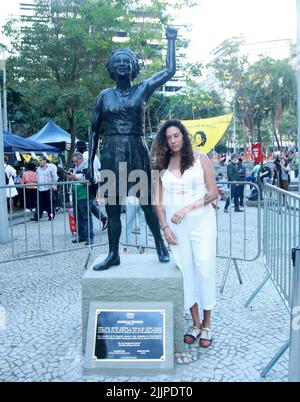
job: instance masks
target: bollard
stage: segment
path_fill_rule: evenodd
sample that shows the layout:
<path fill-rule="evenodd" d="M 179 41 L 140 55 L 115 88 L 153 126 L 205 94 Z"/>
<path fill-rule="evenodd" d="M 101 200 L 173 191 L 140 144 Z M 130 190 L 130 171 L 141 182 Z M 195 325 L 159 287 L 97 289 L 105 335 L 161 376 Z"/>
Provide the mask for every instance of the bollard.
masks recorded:
<path fill-rule="evenodd" d="M 293 273 L 292 294 L 291 318 L 290 335 L 289 365 L 289 377 L 288 375 L 289 382 L 300 382 L 300 248 L 294 248 L 292 251 L 292 257 L 294 269 Z"/>

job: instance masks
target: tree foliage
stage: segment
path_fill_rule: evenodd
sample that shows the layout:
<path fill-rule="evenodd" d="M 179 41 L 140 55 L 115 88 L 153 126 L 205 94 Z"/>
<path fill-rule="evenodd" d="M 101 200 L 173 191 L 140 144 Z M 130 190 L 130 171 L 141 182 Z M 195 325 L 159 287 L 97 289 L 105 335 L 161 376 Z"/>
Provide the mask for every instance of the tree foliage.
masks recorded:
<path fill-rule="evenodd" d="M 161 93 L 154 94 L 149 104 L 150 114 L 150 123 L 148 122 L 148 127 L 149 131 L 155 131 L 161 122 L 169 118 L 177 118 L 183 120 L 188 120 L 205 118 L 218 116 L 224 113 L 223 103 L 219 95 L 214 91 L 208 92 L 198 89 L 194 90 L 190 89 L 188 91 L 170 96 L 166 96 Z"/>
<path fill-rule="evenodd" d="M 254 63 L 250 64 L 248 57 L 242 53 L 240 49 L 244 41 L 240 38 L 234 38 L 230 40 L 225 41 L 219 49 L 216 59 L 209 65 L 215 69 L 216 76 L 223 88 L 230 90 L 233 95 L 233 103 L 237 117 L 247 128 L 250 134 L 251 142 L 257 141 L 263 143 L 265 140 L 268 144 L 273 134 L 277 142 L 278 147 L 282 146 L 282 139 L 281 132 L 279 132 L 280 142 L 278 136 L 281 119 L 286 108 L 294 108 L 296 100 L 296 83 L 295 74 L 291 65 L 291 60 L 275 60 L 268 57 L 262 57 Z"/>
<path fill-rule="evenodd" d="M 87 138 L 92 106 L 98 93 L 112 84 L 106 70 L 106 61 L 112 50 L 121 47 L 129 47 L 139 55 L 144 65 L 140 80 L 163 67 L 166 41 L 164 39 L 164 29 L 171 21 L 166 9 L 171 5 L 169 0 L 138 1 L 134 0 L 34 0 L 36 8 L 32 21 L 12 19 L 4 26 L 4 33 L 10 38 L 15 55 L 8 59 L 9 118 L 13 123 L 14 131 L 29 135 L 43 126 L 47 118 L 52 118 L 65 129 L 71 133 L 73 150 L 75 137 Z M 127 43 L 119 43 L 115 39 L 117 33 L 125 33 L 128 39 Z M 180 0 L 176 0 L 175 5 L 179 7 L 187 3 Z M 191 6 L 193 1 L 188 2 Z"/>

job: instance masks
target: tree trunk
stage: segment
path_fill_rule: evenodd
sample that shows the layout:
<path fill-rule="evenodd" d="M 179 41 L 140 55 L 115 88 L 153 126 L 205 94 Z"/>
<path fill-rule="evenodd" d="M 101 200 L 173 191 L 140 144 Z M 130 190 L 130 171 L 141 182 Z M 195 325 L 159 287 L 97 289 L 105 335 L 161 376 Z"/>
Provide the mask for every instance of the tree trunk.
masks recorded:
<path fill-rule="evenodd" d="M 280 145 L 278 137 L 275 126 L 273 129 L 275 139 L 277 143 L 278 149 L 280 149 Z"/>
<path fill-rule="evenodd" d="M 272 123 L 274 136 L 276 140 L 279 151 L 280 150 L 282 146 L 282 136 L 279 132 L 280 138 L 280 142 L 277 134 L 279 130 L 279 124 L 282 118 L 284 108 L 281 102 L 278 102 L 276 106 L 275 114 L 272 119 Z"/>
<path fill-rule="evenodd" d="M 253 119 L 246 114 L 244 117 L 244 122 L 250 133 L 250 140 L 253 145 L 254 141 L 254 124 Z"/>
<path fill-rule="evenodd" d="M 261 123 L 257 122 L 257 138 L 258 142 L 262 147 L 262 140 L 261 133 L 260 124 Z"/>

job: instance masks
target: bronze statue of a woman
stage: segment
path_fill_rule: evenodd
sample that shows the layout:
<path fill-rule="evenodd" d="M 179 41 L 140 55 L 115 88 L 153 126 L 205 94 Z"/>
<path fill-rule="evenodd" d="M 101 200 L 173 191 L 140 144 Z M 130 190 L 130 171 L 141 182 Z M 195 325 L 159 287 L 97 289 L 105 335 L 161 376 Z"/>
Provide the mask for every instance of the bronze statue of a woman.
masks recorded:
<path fill-rule="evenodd" d="M 139 64 L 137 56 L 128 49 L 121 49 L 112 53 L 107 63 L 107 68 L 111 77 L 116 83 L 116 87 L 103 90 L 97 98 L 93 113 L 89 155 L 89 179 L 93 181 L 93 161 L 97 150 L 99 135 L 103 136 L 103 151 L 101 161 L 101 170 L 109 170 L 115 173 L 116 179 L 117 197 L 115 203 L 110 203 L 109 198 L 106 204 L 106 210 L 108 217 L 109 254 L 105 260 L 92 268 L 97 271 L 104 270 L 112 266 L 120 264 L 119 249 L 119 240 L 121 232 L 121 200 L 118 191 L 121 180 L 120 162 L 126 162 L 128 176 L 132 171 L 140 170 L 145 172 L 151 189 L 151 175 L 149 154 L 145 139 L 145 111 L 146 103 L 154 91 L 170 80 L 176 71 L 175 43 L 177 36 L 177 30 L 170 26 L 166 30 L 166 35 L 168 42 L 166 68 L 150 78 L 135 85 L 131 83 L 139 74 Z M 151 203 L 150 190 L 147 203 L 141 203 L 145 216 L 146 221 L 154 237 L 158 257 L 160 262 L 168 262 L 170 257 L 162 238 L 158 220 L 154 209 Z"/>

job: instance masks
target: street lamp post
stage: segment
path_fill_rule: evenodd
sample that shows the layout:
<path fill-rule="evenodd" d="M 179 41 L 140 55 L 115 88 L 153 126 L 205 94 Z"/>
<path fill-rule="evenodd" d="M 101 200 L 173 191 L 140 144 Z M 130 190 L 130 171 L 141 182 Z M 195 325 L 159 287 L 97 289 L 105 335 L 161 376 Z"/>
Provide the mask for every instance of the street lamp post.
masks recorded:
<path fill-rule="evenodd" d="M 0 69 L 2 69 L 3 75 L 3 127 L 4 131 L 7 131 L 8 130 L 8 126 L 7 107 L 7 98 L 6 79 L 6 66 L 5 59 L 6 61 L 5 54 L 5 47 L 3 47 L 0 43 Z"/>
<path fill-rule="evenodd" d="M 0 219 L 0 243 L 8 243 L 9 239 L 8 216 L 7 205 L 6 189 L 4 187 L 0 189 L 0 212 L 1 210 Z M 0 92 L 0 164 L 2 164 L 2 168 L 0 168 L 0 186 L 5 186 L 6 182 L 5 182 L 4 159 L 4 143 L 3 136 L 2 113 L 1 90 Z"/>
<path fill-rule="evenodd" d="M 5 83 L 6 79 L 5 68 L 5 49 L 0 45 L 0 70 L 3 70 L 3 88 L 4 110 L 4 116 L 6 116 L 6 120 L 4 120 L 4 126 L 2 120 L 2 109 L 1 88 L 0 91 L 0 163 L 2 167 L 0 170 L 0 186 L 5 186 L 6 182 L 5 180 L 4 161 L 4 151 L 3 128 L 7 130 L 6 94 Z M 0 189 L 0 212 L 1 210 L 0 219 L 0 243 L 5 243 L 9 241 L 8 217 L 7 204 L 6 190 L 4 187 Z"/>
<path fill-rule="evenodd" d="M 7 98 L 6 79 L 6 73 L 5 58 L 4 60 L 3 79 L 3 126 L 5 131 L 7 132 L 8 130 L 8 124 L 7 107 Z"/>

